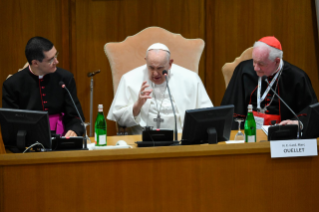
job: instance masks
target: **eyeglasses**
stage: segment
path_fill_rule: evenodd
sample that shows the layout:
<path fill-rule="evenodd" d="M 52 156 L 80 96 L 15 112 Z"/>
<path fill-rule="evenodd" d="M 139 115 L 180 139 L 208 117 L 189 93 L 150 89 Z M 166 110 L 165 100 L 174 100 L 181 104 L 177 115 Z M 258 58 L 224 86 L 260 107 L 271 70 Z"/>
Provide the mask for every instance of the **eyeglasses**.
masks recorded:
<path fill-rule="evenodd" d="M 57 52 L 55 56 L 47 62 L 51 65 L 52 65 L 55 60 L 56 59 L 57 59 L 59 52 Z"/>

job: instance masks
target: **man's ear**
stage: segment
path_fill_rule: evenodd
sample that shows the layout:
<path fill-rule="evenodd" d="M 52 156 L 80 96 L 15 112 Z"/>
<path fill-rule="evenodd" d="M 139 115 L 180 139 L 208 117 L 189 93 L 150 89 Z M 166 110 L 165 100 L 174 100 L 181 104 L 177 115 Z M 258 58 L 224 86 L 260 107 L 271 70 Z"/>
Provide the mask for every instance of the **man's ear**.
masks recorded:
<path fill-rule="evenodd" d="M 170 68 L 169 66 L 170 69 L 174 61 L 173 59 L 170 59 L 169 64 Z"/>
<path fill-rule="evenodd" d="M 32 60 L 30 65 L 33 66 L 38 66 L 39 61 L 35 60 Z"/>
<path fill-rule="evenodd" d="M 280 62 L 280 58 L 276 57 L 278 58 L 275 59 L 276 65 L 278 64 L 278 66 Z"/>

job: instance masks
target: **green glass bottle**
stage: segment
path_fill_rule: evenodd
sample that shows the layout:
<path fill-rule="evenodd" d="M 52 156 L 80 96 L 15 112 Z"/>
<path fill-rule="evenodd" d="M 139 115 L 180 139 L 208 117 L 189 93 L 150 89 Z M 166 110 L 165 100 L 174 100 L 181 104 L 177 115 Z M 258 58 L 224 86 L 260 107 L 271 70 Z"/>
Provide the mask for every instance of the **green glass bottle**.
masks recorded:
<path fill-rule="evenodd" d="M 106 122 L 103 111 L 103 106 L 104 105 L 100 104 L 98 106 L 98 114 L 95 123 L 95 136 L 96 146 L 106 146 L 107 144 L 107 127 Z"/>
<path fill-rule="evenodd" d="M 248 112 L 246 118 L 245 125 L 244 123 L 245 138 L 245 142 L 256 142 L 256 124 L 252 110 L 252 106 L 250 103 L 248 106 Z"/>

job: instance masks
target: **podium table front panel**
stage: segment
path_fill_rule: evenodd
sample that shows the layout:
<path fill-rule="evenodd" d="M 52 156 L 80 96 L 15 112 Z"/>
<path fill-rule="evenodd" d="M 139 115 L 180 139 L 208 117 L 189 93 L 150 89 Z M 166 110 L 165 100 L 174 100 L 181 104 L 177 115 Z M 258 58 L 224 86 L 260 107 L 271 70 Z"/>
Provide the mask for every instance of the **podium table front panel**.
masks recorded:
<path fill-rule="evenodd" d="M 255 143 L 233 144 L 222 143 L 215 145 L 208 144 L 187 146 L 155 147 L 107 150 L 85 151 L 67 151 L 40 153 L 16 154 L 0 154 L 0 211 L 66 211 L 150 211 L 154 212 L 181 211 L 185 212 L 196 211 L 200 212 L 209 211 L 268 211 L 318 211 L 316 204 L 319 200 L 319 162 L 318 157 L 307 157 L 270 159 L 270 142 L 259 142 Z M 133 141 L 140 138 L 129 136 L 120 138 Z M 116 142 L 119 137 L 108 137 L 108 142 Z M 266 139 L 264 135 L 259 134 L 258 140 Z"/>

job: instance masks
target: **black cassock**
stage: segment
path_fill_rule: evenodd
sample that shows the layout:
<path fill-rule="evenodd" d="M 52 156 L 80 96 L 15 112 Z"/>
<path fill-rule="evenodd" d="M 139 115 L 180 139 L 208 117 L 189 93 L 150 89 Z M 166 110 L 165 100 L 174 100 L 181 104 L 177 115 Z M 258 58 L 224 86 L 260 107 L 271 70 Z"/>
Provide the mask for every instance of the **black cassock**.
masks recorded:
<path fill-rule="evenodd" d="M 274 90 L 278 81 L 278 86 L 276 90 L 279 95 L 292 109 L 299 117 L 302 122 L 307 117 L 306 110 L 309 105 L 318 102 L 317 98 L 308 75 L 301 69 L 285 61 L 284 62 L 284 66 L 281 75 L 272 86 Z M 247 113 L 247 107 L 249 103 L 253 105 L 253 110 L 257 112 L 257 95 L 258 77 L 253 66 L 253 60 L 248 60 L 240 63 L 235 69 L 232 77 L 222 100 L 221 105 L 233 104 L 235 106 L 234 113 L 234 120 L 238 117 L 245 118 Z M 295 119 L 294 116 L 286 106 L 275 96 L 271 90 L 270 90 L 264 101 L 261 102 L 261 108 L 264 108 L 265 104 L 268 105 L 274 96 L 273 102 L 267 108 L 266 114 L 271 114 L 280 115 L 282 120 L 291 119 Z M 268 85 L 263 80 L 262 84 L 261 95 L 262 96 Z M 232 129 L 237 129 L 239 124 L 234 121 Z M 273 75 L 267 78 L 269 82 L 273 79 Z"/>
<path fill-rule="evenodd" d="M 73 105 L 72 102 L 67 93 L 59 84 L 60 81 L 63 81 L 69 90 L 80 113 L 84 121 L 84 118 L 81 106 L 77 96 L 76 86 L 73 74 L 63 69 L 59 68 L 53 73 L 45 75 L 42 79 L 30 72 L 29 66 L 21 71 L 16 73 L 5 81 L 3 84 L 2 95 L 2 108 L 8 108 L 23 109 L 43 111 L 48 111 L 49 115 L 64 113 L 63 120 L 65 131 L 72 130 L 78 135 L 82 135 L 84 133 L 84 129 Z"/>

